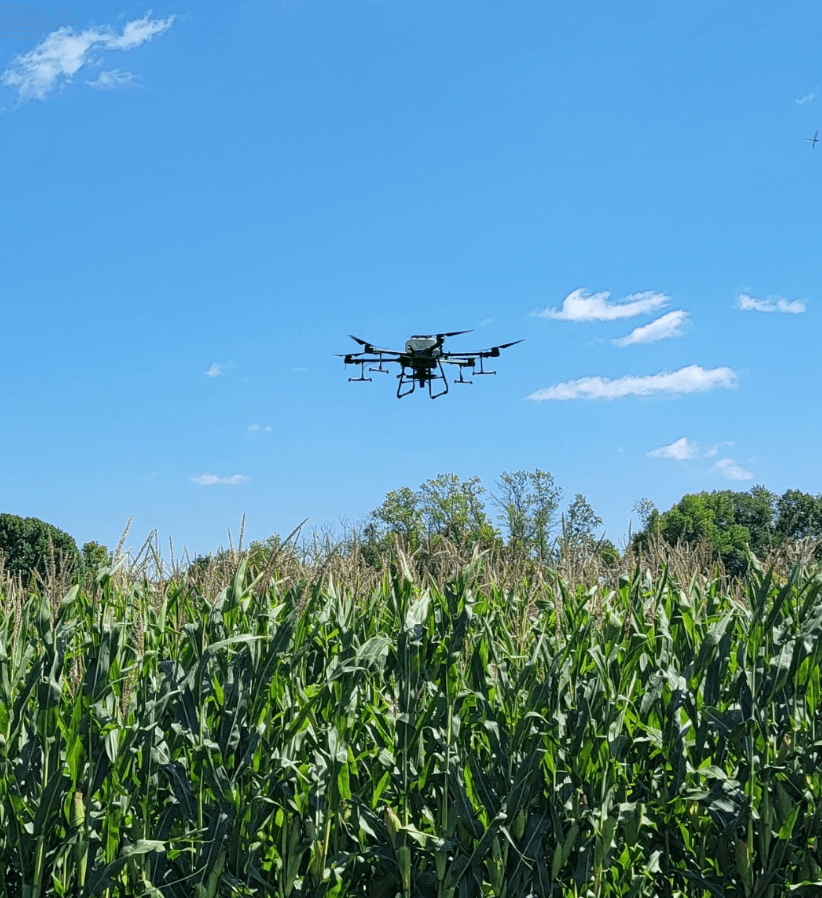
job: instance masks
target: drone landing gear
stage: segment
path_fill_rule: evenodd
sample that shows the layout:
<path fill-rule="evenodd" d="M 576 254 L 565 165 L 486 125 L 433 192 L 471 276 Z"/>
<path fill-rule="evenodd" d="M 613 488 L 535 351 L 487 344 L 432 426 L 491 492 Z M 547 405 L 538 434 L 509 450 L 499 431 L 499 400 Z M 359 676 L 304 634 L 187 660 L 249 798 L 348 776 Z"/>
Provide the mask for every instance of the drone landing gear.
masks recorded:
<path fill-rule="evenodd" d="M 483 358 L 481 355 L 479 358 L 480 367 L 480 371 L 474 371 L 474 374 L 478 376 L 489 375 L 495 375 L 498 373 L 495 371 L 484 371 L 483 365 L 484 363 Z"/>
<path fill-rule="evenodd" d="M 403 398 L 413 393 L 416 388 L 416 382 L 413 376 L 407 376 L 405 372 L 405 368 L 401 368 L 401 373 L 397 375 L 399 382 L 397 392 L 397 398 Z"/>
<path fill-rule="evenodd" d="M 365 362 L 355 362 L 355 364 L 359 364 L 361 368 L 361 375 L 358 377 L 349 377 L 348 380 L 350 382 L 372 382 L 372 378 L 366 378 L 364 375 L 364 368 Z"/>
<path fill-rule="evenodd" d="M 429 395 L 431 399 L 435 399 L 447 394 L 449 389 L 447 380 L 444 373 L 441 362 L 438 362 L 439 375 L 431 377 L 428 381 Z M 440 392 L 436 393 L 433 392 L 433 380 L 443 379 L 443 388 Z"/>
<path fill-rule="evenodd" d="M 466 384 L 468 385 L 473 384 L 473 380 L 464 379 L 463 368 L 462 364 L 459 368 L 459 377 L 452 382 L 455 384 Z"/>
<path fill-rule="evenodd" d="M 399 380 L 397 394 L 397 398 L 403 398 L 414 392 L 417 386 L 419 380 L 422 387 L 427 380 L 428 385 L 429 395 L 431 399 L 436 399 L 448 393 L 448 383 L 442 368 L 442 364 L 438 362 L 437 366 L 439 370 L 439 374 L 435 375 L 429 372 L 422 378 L 412 370 L 409 375 L 404 366 L 397 376 Z M 443 380 L 443 389 L 435 393 L 433 389 L 433 382 L 436 380 Z"/>

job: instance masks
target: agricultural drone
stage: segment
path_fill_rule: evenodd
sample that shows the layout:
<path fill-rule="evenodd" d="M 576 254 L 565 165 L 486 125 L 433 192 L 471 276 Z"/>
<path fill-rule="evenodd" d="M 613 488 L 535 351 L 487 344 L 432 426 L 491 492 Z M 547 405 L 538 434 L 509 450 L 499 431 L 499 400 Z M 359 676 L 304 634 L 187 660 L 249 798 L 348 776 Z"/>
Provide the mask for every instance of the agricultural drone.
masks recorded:
<path fill-rule="evenodd" d="M 443 365 L 455 365 L 460 375 L 452 382 L 456 384 L 470 384 L 474 381 L 464 378 L 467 368 L 469 375 L 495 375 L 495 371 L 484 371 L 484 359 L 499 357 L 500 351 L 523 341 L 519 340 L 482 350 L 459 352 L 444 352 L 443 347 L 444 339 L 472 331 L 461 331 L 430 335 L 415 335 L 406 341 L 404 351 L 381 348 L 350 334 L 352 339 L 363 347 L 362 351 L 342 355 L 345 365 L 359 365 L 361 369 L 360 376 L 349 378 L 349 382 L 369 382 L 373 379 L 365 377 L 365 366 L 376 364 L 378 367 L 369 367 L 369 372 L 390 373 L 383 364 L 397 363 L 400 368 L 397 398 L 402 398 L 411 394 L 418 386 L 424 389 L 427 383 L 430 398 L 435 399 L 446 394 L 449 388 Z M 442 381 L 442 389 L 435 393 L 434 381 Z"/>

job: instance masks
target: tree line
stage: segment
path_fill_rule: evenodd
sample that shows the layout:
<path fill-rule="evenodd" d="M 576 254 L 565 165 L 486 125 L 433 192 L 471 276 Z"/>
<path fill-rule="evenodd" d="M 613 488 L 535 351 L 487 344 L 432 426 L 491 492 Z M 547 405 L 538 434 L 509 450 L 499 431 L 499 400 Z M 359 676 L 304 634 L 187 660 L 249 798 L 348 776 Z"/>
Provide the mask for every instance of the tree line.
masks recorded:
<path fill-rule="evenodd" d="M 387 493 L 381 505 L 371 511 L 357 527 L 357 544 L 367 560 L 391 549 L 398 537 L 410 550 L 444 540 L 465 548 L 502 549 L 550 566 L 560 548 L 598 553 L 606 562 L 619 560 L 620 550 L 602 533 L 602 521 L 585 497 L 579 493 L 563 507 L 562 492 L 551 473 L 537 469 L 502 473 L 489 493 L 476 476 L 463 480 L 453 473 L 437 475 L 415 489 L 405 486 Z M 741 576 L 748 569 L 748 551 L 759 557 L 789 540 L 822 540 L 822 494 L 817 496 L 791 489 L 778 496 L 761 485 L 744 492 L 727 490 L 687 494 L 663 513 L 650 500 L 642 499 L 634 506 L 643 526 L 629 538 L 629 547 L 640 554 L 656 538 L 672 546 L 705 544 L 730 576 Z M 46 578 L 55 573 L 65 579 L 92 575 L 112 561 L 108 549 L 96 542 L 85 542 L 80 550 L 70 534 L 36 518 L 0 513 L 0 556 L 5 571 L 13 576 Z M 263 542 L 252 543 L 251 551 L 259 553 L 280 541 L 274 536 Z M 194 565 L 206 563 L 208 558 L 197 558 Z"/>

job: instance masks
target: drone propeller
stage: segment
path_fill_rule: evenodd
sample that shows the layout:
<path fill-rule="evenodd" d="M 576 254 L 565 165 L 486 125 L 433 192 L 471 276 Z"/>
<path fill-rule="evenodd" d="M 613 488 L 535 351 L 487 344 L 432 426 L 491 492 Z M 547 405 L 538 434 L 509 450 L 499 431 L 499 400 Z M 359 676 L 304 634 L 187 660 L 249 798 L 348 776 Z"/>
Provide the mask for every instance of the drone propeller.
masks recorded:
<path fill-rule="evenodd" d="M 349 337 L 364 347 L 364 354 L 378 354 L 400 355 L 396 350 L 377 347 L 372 344 L 353 335 L 349 335 Z"/>
<path fill-rule="evenodd" d="M 451 337 L 472 332 L 471 330 L 466 330 L 464 331 L 450 332 L 434 334 L 416 334 L 411 336 L 411 339 L 421 339 L 434 338 L 440 342 L 447 337 Z"/>
<path fill-rule="evenodd" d="M 508 348 L 524 341 L 524 339 L 519 340 L 495 346 L 488 349 L 459 353 L 461 352 L 451 353 L 446 354 L 451 357 L 497 357 L 502 349 Z"/>

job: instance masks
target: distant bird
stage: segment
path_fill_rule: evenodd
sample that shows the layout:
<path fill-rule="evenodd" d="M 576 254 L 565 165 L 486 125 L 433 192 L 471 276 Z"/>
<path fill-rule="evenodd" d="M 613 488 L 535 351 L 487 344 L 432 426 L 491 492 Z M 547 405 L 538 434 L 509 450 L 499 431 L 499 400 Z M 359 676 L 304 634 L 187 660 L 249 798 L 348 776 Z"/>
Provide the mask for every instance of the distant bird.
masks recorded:
<path fill-rule="evenodd" d="M 818 132 L 819 134 L 818 128 L 815 133 L 813 138 L 806 138 L 806 140 L 811 142 L 812 144 L 812 148 L 815 149 L 816 144 L 818 141 Z"/>
<path fill-rule="evenodd" d="M 1 4 L 0 9 L 0 35 L 16 39 L 27 40 L 36 40 L 43 34 L 67 26 L 76 27 L 76 23 L 70 14 L 64 10 L 60 11 L 53 19 L 42 11 L 12 4 Z"/>

